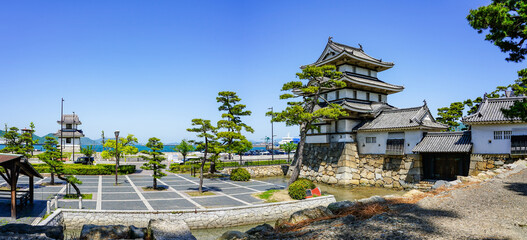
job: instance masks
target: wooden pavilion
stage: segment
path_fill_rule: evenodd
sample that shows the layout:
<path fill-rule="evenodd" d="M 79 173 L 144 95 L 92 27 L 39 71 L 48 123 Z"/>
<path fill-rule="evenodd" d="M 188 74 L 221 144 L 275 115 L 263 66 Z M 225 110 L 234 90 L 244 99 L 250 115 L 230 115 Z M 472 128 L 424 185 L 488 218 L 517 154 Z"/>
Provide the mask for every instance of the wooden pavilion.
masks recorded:
<path fill-rule="evenodd" d="M 34 177 L 43 178 L 32 166 L 27 159 L 23 155 L 11 154 L 0 154 L 0 165 L 3 171 L 0 171 L 0 176 L 6 181 L 8 186 L 9 186 L 10 190 L 6 190 L 11 193 L 6 195 L 10 197 L 11 203 L 11 217 L 16 219 L 17 215 L 17 197 L 21 205 L 24 205 L 28 202 L 32 204 L 34 199 Z M 29 190 L 24 191 L 20 190 L 17 194 L 17 184 L 20 173 L 29 177 Z M 0 191 L 0 193 L 0 199 L 2 196 Z"/>

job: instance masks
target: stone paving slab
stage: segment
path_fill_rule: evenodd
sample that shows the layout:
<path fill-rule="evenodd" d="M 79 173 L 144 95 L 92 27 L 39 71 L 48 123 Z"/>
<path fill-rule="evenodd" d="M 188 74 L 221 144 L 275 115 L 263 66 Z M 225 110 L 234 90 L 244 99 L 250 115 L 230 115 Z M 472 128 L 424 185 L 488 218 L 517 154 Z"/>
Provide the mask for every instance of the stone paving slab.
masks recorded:
<path fill-rule="evenodd" d="M 253 197 L 250 195 L 253 193 L 249 193 L 245 194 L 241 194 L 231 195 L 238 199 L 242 200 L 249 203 L 255 204 L 264 203 L 264 201 Z"/>
<path fill-rule="evenodd" d="M 102 194 L 102 200 L 140 200 L 139 196 L 135 193 L 129 193 L 125 194 Z"/>
<path fill-rule="evenodd" d="M 98 192 L 98 188 L 94 187 L 79 187 L 79 190 L 83 193 L 94 193 Z M 73 187 L 72 189 L 71 187 L 70 191 L 74 191 Z"/>
<path fill-rule="evenodd" d="M 142 201 L 103 201 L 102 204 L 102 209 L 105 210 L 148 210 L 147 208 Z"/>
<path fill-rule="evenodd" d="M 263 186 L 253 186 L 249 187 L 252 189 L 256 189 L 255 190 L 264 192 L 265 191 L 273 189 L 284 189 L 284 187 L 283 186 L 273 185 L 265 185 Z"/>
<path fill-rule="evenodd" d="M 59 208 L 76 209 L 78 209 L 79 205 L 78 201 L 57 201 L 59 202 L 58 204 Z M 95 209 L 96 207 L 96 201 L 93 201 L 83 200 L 82 207 L 83 205 L 83 209 Z"/>
<path fill-rule="evenodd" d="M 177 199 L 175 200 L 149 200 L 149 202 L 154 209 L 157 210 L 173 210 L 192 209 L 196 209 L 196 206 L 187 200 L 183 199 Z"/>
<path fill-rule="evenodd" d="M 145 198 L 148 199 L 170 199 L 177 198 L 181 198 L 183 197 L 179 194 L 175 192 L 164 191 L 162 192 L 144 192 L 142 193 Z"/>
<path fill-rule="evenodd" d="M 231 207 L 245 205 L 226 196 L 209 196 L 211 197 L 192 198 L 194 201 L 207 208 L 208 208 Z"/>
<path fill-rule="evenodd" d="M 131 187 L 103 187 L 102 191 L 103 193 L 106 192 L 135 192 L 135 190 Z"/>
<path fill-rule="evenodd" d="M 252 193 L 257 192 L 249 189 L 239 187 L 237 188 L 220 189 L 222 190 L 220 191 L 226 194 L 230 194 L 247 193 Z"/>

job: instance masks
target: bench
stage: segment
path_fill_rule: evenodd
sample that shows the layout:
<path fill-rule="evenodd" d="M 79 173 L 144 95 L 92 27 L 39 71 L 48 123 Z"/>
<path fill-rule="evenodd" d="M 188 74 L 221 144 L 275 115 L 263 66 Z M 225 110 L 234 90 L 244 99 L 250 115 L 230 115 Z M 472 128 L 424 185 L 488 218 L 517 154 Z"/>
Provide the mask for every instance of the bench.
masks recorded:
<path fill-rule="evenodd" d="M 16 192 L 16 200 L 18 200 L 17 205 L 18 206 L 24 206 L 28 204 L 30 199 L 30 193 L 29 191 L 19 190 L 17 191 Z M 9 190 L 0 190 L 0 200 L 6 199 L 7 200 L 11 200 L 11 191 Z"/>

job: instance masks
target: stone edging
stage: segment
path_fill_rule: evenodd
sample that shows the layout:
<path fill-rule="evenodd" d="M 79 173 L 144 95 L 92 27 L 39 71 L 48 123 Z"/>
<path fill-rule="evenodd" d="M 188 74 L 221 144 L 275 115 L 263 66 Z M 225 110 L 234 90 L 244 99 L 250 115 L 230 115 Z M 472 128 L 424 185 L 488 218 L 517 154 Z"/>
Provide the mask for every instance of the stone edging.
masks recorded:
<path fill-rule="evenodd" d="M 243 225 L 274 221 L 280 218 L 288 217 L 296 211 L 317 206 L 326 206 L 331 203 L 336 201 L 333 195 L 331 195 L 296 201 L 291 201 L 274 203 L 270 203 L 248 206 L 208 209 L 184 210 L 161 210 L 157 211 L 139 210 L 91 210 L 69 209 L 59 209 L 43 221 L 37 225 L 52 226 L 61 225 L 68 229 L 80 229 L 84 224 L 107 225 L 133 225 L 137 227 L 147 227 L 149 219 L 183 220 L 192 229 L 213 228 Z"/>

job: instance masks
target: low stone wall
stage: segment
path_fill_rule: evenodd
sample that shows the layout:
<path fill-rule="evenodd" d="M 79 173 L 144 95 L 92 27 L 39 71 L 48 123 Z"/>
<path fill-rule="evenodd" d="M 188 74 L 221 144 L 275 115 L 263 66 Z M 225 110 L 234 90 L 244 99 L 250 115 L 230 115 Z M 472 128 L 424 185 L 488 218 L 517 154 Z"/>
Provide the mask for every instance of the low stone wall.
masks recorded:
<path fill-rule="evenodd" d="M 469 175 L 473 176 L 477 175 L 481 172 L 489 170 L 496 169 L 501 167 L 505 164 L 513 163 L 516 159 L 512 158 L 509 154 L 471 154 L 470 157 Z"/>
<path fill-rule="evenodd" d="M 36 225 L 54 226 L 64 226 L 64 221 L 62 212 L 59 209 L 51 214 L 45 219 L 38 224 Z M 41 224 L 41 223 L 45 223 L 46 224 Z"/>
<path fill-rule="evenodd" d="M 63 225 L 66 229 L 80 229 L 84 224 L 105 225 L 133 225 L 137 227 L 147 227 L 148 223 L 150 219 L 178 220 L 182 220 L 192 229 L 216 228 L 243 225 L 267 222 L 287 217 L 296 211 L 317 206 L 326 206 L 335 201 L 335 197 L 331 195 L 296 201 L 261 204 L 251 206 L 198 210 L 170 211 L 126 211 L 92 210 L 59 209 L 53 214 L 38 225 L 52 225 L 62 221 Z"/>
<path fill-rule="evenodd" d="M 242 167 L 245 168 L 250 173 L 251 177 L 267 177 L 280 176 L 284 176 L 287 171 L 288 166 L 284 165 L 274 165 L 272 166 L 260 166 L 246 167 Z M 230 174 L 233 168 L 224 168 L 226 169 L 220 171 L 221 173 Z"/>
<path fill-rule="evenodd" d="M 374 186 L 390 188 L 401 188 L 409 184 L 415 183 L 421 181 L 422 171 L 422 162 L 421 155 L 415 154 L 409 154 L 400 156 L 378 155 L 359 155 L 356 143 L 331 143 L 329 144 L 306 144 L 303 165 L 301 170 L 300 177 L 306 178 L 315 181 L 329 184 L 346 185 L 359 185 Z"/>

